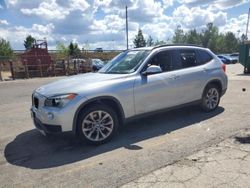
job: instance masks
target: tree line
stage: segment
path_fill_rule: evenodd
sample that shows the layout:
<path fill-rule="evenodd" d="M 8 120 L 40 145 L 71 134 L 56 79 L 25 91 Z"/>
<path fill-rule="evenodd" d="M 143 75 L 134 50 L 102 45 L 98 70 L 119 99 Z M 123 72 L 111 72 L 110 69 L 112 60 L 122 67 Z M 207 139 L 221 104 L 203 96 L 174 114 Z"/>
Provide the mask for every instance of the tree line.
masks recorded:
<path fill-rule="evenodd" d="M 77 43 L 69 42 L 71 43 L 67 46 L 60 42 L 57 42 L 56 47 L 59 53 L 58 54 L 59 57 L 65 57 L 69 55 L 72 56 L 76 56 L 80 54 L 80 49 Z M 10 44 L 9 41 L 8 41 L 4 39 L 0 39 L 0 61 L 2 56 L 2 59 L 9 58 L 13 57 L 13 49 L 12 49 Z M 26 51 L 30 50 L 33 47 L 36 40 L 35 38 L 30 35 L 28 35 L 24 41 L 23 45 L 24 45 Z"/>
<path fill-rule="evenodd" d="M 199 32 L 195 29 L 192 29 L 186 32 L 179 26 L 175 29 L 174 35 L 171 40 L 170 43 L 175 44 L 189 44 L 202 46 L 210 49 L 215 53 L 229 53 L 238 52 L 239 48 L 239 45 L 246 40 L 246 36 L 244 34 L 239 38 L 232 32 L 220 33 L 218 27 L 214 26 L 213 23 L 207 23 L 206 28 Z M 155 43 L 150 35 L 147 40 L 144 37 L 141 29 L 139 29 L 138 33 L 135 37 L 133 42 L 135 47 L 137 48 L 139 47 L 152 46 L 164 44 L 168 44 L 170 42 L 162 41 L 156 41 Z"/>

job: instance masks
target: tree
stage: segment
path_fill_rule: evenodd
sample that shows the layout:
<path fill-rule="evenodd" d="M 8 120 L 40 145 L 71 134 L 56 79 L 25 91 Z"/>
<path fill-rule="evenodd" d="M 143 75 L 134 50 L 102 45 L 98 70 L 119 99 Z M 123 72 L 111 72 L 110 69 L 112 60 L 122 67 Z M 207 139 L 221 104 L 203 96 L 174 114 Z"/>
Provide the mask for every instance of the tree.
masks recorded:
<path fill-rule="evenodd" d="M 69 46 L 68 45 L 69 55 L 74 56 L 78 56 L 80 54 L 80 50 L 77 43 L 75 43 L 71 42 Z"/>
<path fill-rule="evenodd" d="M 145 41 L 141 28 L 140 30 L 139 28 L 138 33 L 135 37 L 134 41 L 133 41 L 135 48 L 144 47 L 146 46 L 146 41 Z"/>
<path fill-rule="evenodd" d="M 190 30 L 187 34 L 186 32 L 184 39 L 185 37 L 185 43 L 190 44 L 194 44 L 199 45 L 201 44 L 200 35 L 196 30 L 197 29 L 192 29 L 194 30 Z"/>
<path fill-rule="evenodd" d="M 35 38 L 30 35 L 28 35 L 25 40 L 24 42 L 24 46 L 26 50 L 28 50 L 32 48 L 34 43 L 36 40 Z"/>
<path fill-rule="evenodd" d="M 57 52 L 58 51 L 57 55 L 57 59 L 65 59 L 69 54 L 69 50 L 63 43 L 59 42 L 57 42 L 56 47 Z"/>
<path fill-rule="evenodd" d="M 241 39 L 240 39 L 242 43 L 247 40 L 247 36 L 244 34 L 242 34 L 241 37 Z"/>
<path fill-rule="evenodd" d="M 239 41 L 236 37 L 234 33 L 230 32 L 228 32 L 225 34 L 225 38 L 224 43 L 226 47 L 227 47 L 225 52 L 227 53 L 231 53 L 237 51 L 238 51 L 239 45 Z"/>
<path fill-rule="evenodd" d="M 154 44 L 156 46 L 160 45 L 164 45 L 168 43 L 162 40 L 161 41 L 157 40 Z"/>
<path fill-rule="evenodd" d="M 9 58 L 13 56 L 13 51 L 10 45 L 9 41 L 2 39 L 0 39 L 0 54 L 1 58 L 6 59 L 4 58 Z"/>
<path fill-rule="evenodd" d="M 216 37 L 215 41 L 215 45 L 213 49 L 210 49 L 214 52 L 219 53 L 225 53 L 227 46 L 225 44 L 225 38 L 224 34 L 220 34 Z"/>
<path fill-rule="evenodd" d="M 218 29 L 217 27 L 212 24 L 214 23 L 209 23 L 206 25 L 206 29 L 203 30 L 201 34 L 201 41 L 203 46 L 205 47 L 212 48 L 212 49 L 216 46 L 215 42 L 216 44 L 216 38 L 218 38 L 219 34 Z"/>
<path fill-rule="evenodd" d="M 149 38 L 147 40 L 147 46 L 153 46 L 154 44 L 153 39 L 151 35 L 149 35 Z"/>
<path fill-rule="evenodd" d="M 185 38 L 184 31 L 182 30 L 180 25 L 178 26 L 177 27 L 175 31 L 175 33 L 173 37 L 172 42 L 175 44 L 185 43 Z"/>
<path fill-rule="evenodd" d="M 90 50 L 90 45 L 88 40 L 86 40 L 83 45 L 82 48 L 83 52 L 85 49 L 86 51 Z"/>
<path fill-rule="evenodd" d="M 203 29 L 200 33 L 196 31 L 196 29 L 189 30 L 188 32 L 184 33 L 184 32 L 181 28 L 181 26 L 178 26 L 175 31 L 175 33 L 173 37 L 172 42 L 175 43 L 192 44 L 201 45 L 210 49 L 214 52 L 217 53 L 231 53 L 237 51 L 238 51 L 240 42 L 244 41 L 246 36 L 242 35 L 241 39 L 238 39 L 235 35 L 235 34 L 231 32 L 227 32 L 226 34 L 220 33 L 218 27 L 214 26 L 213 23 L 208 23 L 205 29 Z"/>

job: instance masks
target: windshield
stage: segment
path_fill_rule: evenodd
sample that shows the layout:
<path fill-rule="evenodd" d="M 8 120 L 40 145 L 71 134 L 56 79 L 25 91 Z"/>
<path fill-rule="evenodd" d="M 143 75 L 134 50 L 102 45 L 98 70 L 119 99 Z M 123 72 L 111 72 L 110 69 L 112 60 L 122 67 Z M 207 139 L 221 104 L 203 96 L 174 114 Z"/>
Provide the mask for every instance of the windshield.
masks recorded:
<path fill-rule="evenodd" d="M 150 52 L 149 50 L 133 50 L 131 51 L 126 51 L 121 53 L 113 59 L 101 69 L 100 69 L 99 73 L 120 74 L 126 74 L 130 73 L 135 72 Z"/>

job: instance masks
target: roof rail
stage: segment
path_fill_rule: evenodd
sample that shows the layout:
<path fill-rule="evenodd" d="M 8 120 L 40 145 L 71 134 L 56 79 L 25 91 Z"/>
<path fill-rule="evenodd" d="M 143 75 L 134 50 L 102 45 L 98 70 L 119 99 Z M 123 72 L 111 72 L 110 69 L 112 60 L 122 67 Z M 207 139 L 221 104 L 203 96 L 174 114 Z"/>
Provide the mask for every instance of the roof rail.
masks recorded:
<path fill-rule="evenodd" d="M 159 48 L 162 47 L 175 46 L 186 46 L 199 47 L 203 47 L 203 48 L 205 47 L 201 45 L 189 44 L 165 44 L 163 45 L 159 45 L 154 47 L 153 49 Z"/>

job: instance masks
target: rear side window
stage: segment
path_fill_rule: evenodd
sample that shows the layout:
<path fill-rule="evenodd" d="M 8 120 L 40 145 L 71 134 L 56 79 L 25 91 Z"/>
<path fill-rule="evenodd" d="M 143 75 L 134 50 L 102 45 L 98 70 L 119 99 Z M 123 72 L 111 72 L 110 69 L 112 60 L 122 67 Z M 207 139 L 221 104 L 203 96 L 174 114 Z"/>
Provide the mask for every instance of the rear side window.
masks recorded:
<path fill-rule="evenodd" d="M 180 55 L 182 68 L 184 68 L 193 67 L 198 65 L 197 56 L 196 52 L 194 51 L 196 50 L 180 50 Z"/>
<path fill-rule="evenodd" d="M 210 55 L 207 51 L 203 50 L 198 50 L 200 57 L 201 61 L 200 59 L 200 64 L 204 64 L 207 63 L 213 59 L 212 55 Z"/>

